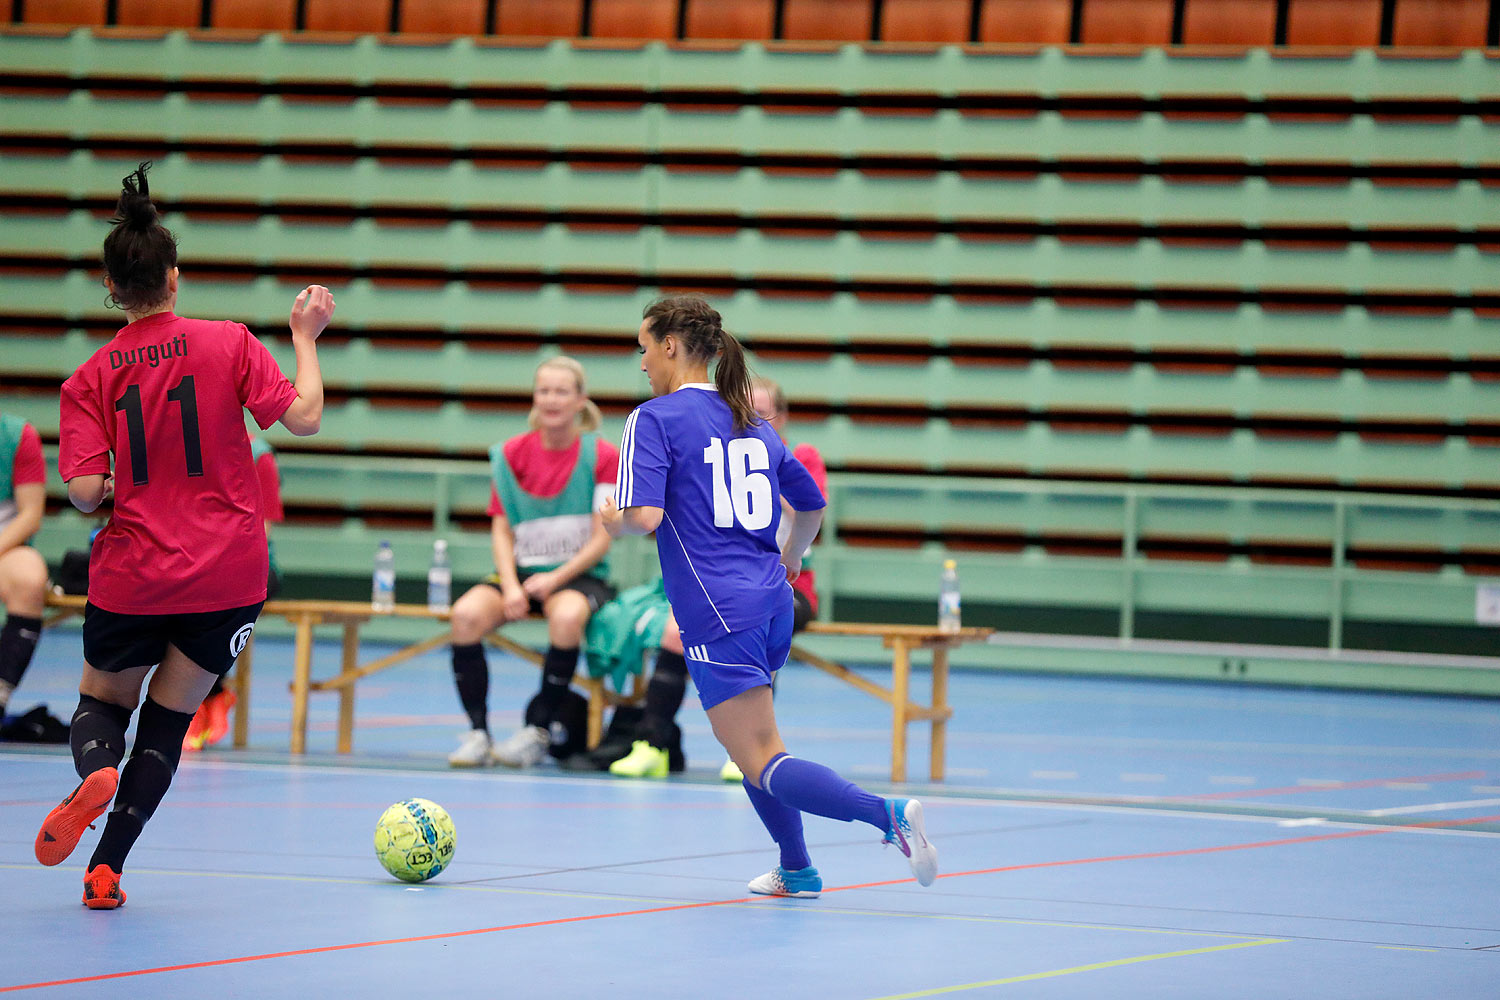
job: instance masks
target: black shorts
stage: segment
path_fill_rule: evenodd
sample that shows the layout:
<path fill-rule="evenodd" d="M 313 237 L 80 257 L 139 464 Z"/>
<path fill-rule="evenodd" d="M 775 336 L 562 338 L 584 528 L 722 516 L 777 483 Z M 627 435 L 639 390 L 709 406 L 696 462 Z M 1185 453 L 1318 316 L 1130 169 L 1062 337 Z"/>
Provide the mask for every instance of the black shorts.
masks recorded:
<path fill-rule="evenodd" d="M 151 615 L 120 614 L 98 608 L 90 603 L 85 606 L 83 630 L 84 657 L 96 669 L 112 672 L 159 664 L 165 656 L 169 643 L 202 668 L 221 677 L 227 673 L 248 641 L 262 607 L 262 601 L 249 606 L 210 612 Z"/>
<path fill-rule="evenodd" d="M 589 603 L 591 614 L 617 596 L 617 590 L 609 583 L 589 573 L 582 573 L 558 588 L 557 592 L 572 590 L 582 594 Z M 499 574 L 492 574 L 481 581 L 498 591 L 502 590 Z M 543 603 L 533 598 L 530 602 L 531 614 L 543 616 Z M 536 573 L 522 570 L 518 575 L 521 583 Z"/>
<path fill-rule="evenodd" d="M 793 628 L 794 633 L 798 633 L 804 630 L 814 617 L 814 613 L 809 599 L 800 591 L 793 588 L 794 609 Z"/>

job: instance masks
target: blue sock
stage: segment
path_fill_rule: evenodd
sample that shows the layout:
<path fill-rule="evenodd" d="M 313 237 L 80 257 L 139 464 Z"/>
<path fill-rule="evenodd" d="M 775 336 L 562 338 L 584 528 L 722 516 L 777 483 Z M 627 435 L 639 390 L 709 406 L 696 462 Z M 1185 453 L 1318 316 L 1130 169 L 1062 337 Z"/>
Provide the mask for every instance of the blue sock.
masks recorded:
<path fill-rule="evenodd" d="M 867 792 L 825 766 L 782 753 L 771 759 L 760 776 L 760 786 L 778 801 L 797 810 L 843 821 L 861 820 L 886 833 L 890 832 L 886 799 Z"/>
<path fill-rule="evenodd" d="M 780 802 L 745 779 L 742 783 L 757 814 L 780 849 L 780 866 L 787 871 L 796 871 L 811 865 L 804 838 L 801 814 L 798 810 Z"/>

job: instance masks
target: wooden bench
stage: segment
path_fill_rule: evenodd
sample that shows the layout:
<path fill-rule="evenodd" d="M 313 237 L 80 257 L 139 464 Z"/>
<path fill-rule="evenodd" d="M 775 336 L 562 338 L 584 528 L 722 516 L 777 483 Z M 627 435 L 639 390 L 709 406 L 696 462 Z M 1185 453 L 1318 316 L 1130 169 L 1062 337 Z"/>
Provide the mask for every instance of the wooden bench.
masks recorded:
<path fill-rule="evenodd" d="M 352 753 L 354 724 L 354 688 L 357 681 L 449 643 L 448 629 L 362 665 L 359 661 L 359 631 L 366 622 L 377 617 L 417 618 L 445 622 L 448 614 L 431 612 L 425 605 L 397 605 L 390 611 L 378 612 L 365 602 L 316 600 L 273 600 L 266 602 L 261 614 L 282 616 L 294 627 L 294 652 L 290 749 L 293 754 L 306 753 L 309 697 L 313 692 L 334 691 L 339 694 L 337 753 Z M 579 675 L 574 681 L 588 693 L 588 746 L 596 746 L 602 736 L 604 709 L 611 705 L 640 702 L 644 698 L 645 678 L 636 674 L 631 692 L 622 695 L 608 688 L 602 679 Z M 236 693 L 232 743 L 236 749 L 248 745 L 251 676 L 253 672 L 254 642 L 253 633 L 225 684 Z M 340 672 L 324 681 L 312 678 L 315 627 L 337 625 L 342 628 Z M 84 596 L 51 594 L 46 603 L 55 611 L 47 620 L 48 625 L 82 612 L 86 600 Z M 495 631 L 484 638 L 487 643 L 540 666 L 543 655 Z"/>
<path fill-rule="evenodd" d="M 798 643 L 792 646 L 791 657 L 832 675 L 890 705 L 892 709 L 891 782 L 907 781 L 907 732 L 910 722 L 931 721 L 930 779 L 934 782 L 944 781 L 947 722 L 954 712 L 947 702 L 949 650 L 968 642 L 985 641 L 992 632 L 990 628 L 963 628 L 956 631 L 945 631 L 933 626 L 823 622 L 811 622 L 802 635 L 859 636 L 879 639 L 892 656 L 892 687 L 888 689 L 838 663 L 811 652 Z M 931 650 L 931 698 L 928 706 L 912 701 L 910 693 L 910 677 L 912 652 L 920 649 Z"/>
<path fill-rule="evenodd" d="M 359 662 L 359 629 L 374 617 L 398 617 L 447 621 L 447 614 L 431 612 L 425 605 L 397 605 L 390 611 L 378 612 L 365 602 L 313 600 L 270 600 L 261 615 L 282 615 L 294 628 L 294 657 L 290 751 L 296 755 L 306 753 L 309 699 L 313 692 L 338 692 L 337 753 L 346 754 L 353 750 L 354 690 L 358 681 L 449 643 L 449 632 L 445 630 L 363 664 Z M 966 642 L 985 641 L 992 629 L 966 628 L 950 633 L 931 626 L 886 624 L 812 622 L 802 635 L 877 638 L 892 657 L 892 685 L 888 689 L 844 666 L 794 643 L 791 655 L 885 702 L 892 710 L 891 781 L 902 782 L 907 778 L 907 734 L 911 722 L 931 721 L 930 780 L 944 780 L 947 722 L 954 712 L 947 702 L 948 651 Z M 634 675 L 631 692 L 621 693 L 609 689 L 603 679 L 581 675 L 574 679 L 588 695 L 588 746 L 595 747 L 602 736 L 604 710 L 611 705 L 640 703 L 644 698 L 647 670 Z M 253 634 L 226 682 L 237 695 L 233 727 L 233 747 L 247 746 L 254 649 Z M 325 680 L 312 679 L 314 628 L 335 625 L 342 628 L 340 672 Z M 927 706 L 912 700 L 910 679 L 913 651 L 931 650 L 931 700 Z M 543 655 L 495 631 L 486 637 L 485 642 L 539 666 Z M 55 610 L 47 625 L 82 611 L 86 599 L 81 596 L 52 594 L 46 603 Z"/>

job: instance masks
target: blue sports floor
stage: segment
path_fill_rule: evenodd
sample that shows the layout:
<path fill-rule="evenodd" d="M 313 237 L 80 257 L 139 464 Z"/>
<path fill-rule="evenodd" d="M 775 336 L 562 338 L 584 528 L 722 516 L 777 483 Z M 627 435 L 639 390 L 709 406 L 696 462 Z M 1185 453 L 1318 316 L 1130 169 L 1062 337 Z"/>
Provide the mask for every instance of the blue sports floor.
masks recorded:
<path fill-rule="evenodd" d="M 192 755 L 128 862 L 123 909 L 96 913 L 80 906 L 81 874 L 97 833 L 58 869 L 37 866 L 30 846 L 42 816 L 77 783 L 65 748 L 0 747 L 0 991 L 40 997 L 807 997 L 819 1000 L 933 996 L 1168 998 L 1500 998 L 1500 705 L 1490 701 L 1242 687 L 960 673 L 953 678 L 949 781 L 939 789 L 910 785 L 923 800 L 944 873 L 928 890 L 914 884 L 904 860 L 869 828 L 808 817 L 808 840 L 828 890 L 818 901 L 749 897 L 744 882 L 775 864 L 775 853 L 739 787 L 715 780 L 722 758 L 692 697 L 682 714 L 690 773 L 667 781 L 629 781 L 556 770 L 452 772 L 442 762 L 463 727 L 443 655 L 433 655 L 373 678 L 360 687 L 355 756 L 333 755 L 334 698 L 315 695 L 312 755 L 288 759 L 290 643 L 264 638 L 257 645 L 251 749 Z M 830 677 L 793 665 L 783 673 L 777 708 L 791 751 L 829 764 L 876 791 L 888 791 L 889 710 Z M 372 826 L 386 804 L 415 795 L 449 809 L 459 833 L 455 862 L 433 882 L 412 888 L 387 877 L 372 856 Z M 49 631 L 12 710 L 45 701 L 65 719 L 74 707 L 78 633 Z M 492 653 L 492 728 L 508 731 L 537 683 L 536 669 Z M 914 741 L 911 770 L 925 773 L 926 743 Z M 331 672 L 337 650 L 320 645 L 321 674 Z"/>

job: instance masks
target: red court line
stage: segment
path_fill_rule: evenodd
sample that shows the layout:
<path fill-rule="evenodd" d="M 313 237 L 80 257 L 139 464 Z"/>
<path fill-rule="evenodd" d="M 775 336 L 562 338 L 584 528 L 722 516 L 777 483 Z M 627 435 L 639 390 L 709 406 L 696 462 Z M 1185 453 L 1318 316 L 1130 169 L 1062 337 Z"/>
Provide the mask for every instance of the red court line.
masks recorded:
<path fill-rule="evenodd" d="M 620 911 L 400 938 L 351 943 L 134 970 L 61 980 L 39 982 L 0 987 L 0 993 L 56 986 L 106 981 L 153 974 L 208 968 L 268 960 L 331 953 L 383 946 L 460 938 L 500 932 L 563 925 L 591 921 L 743 904 L 755 901 L 744 896 L 731 899 L 688 903 L 626 911 Z M 1370 836 L 1420 828 L 1454 827 L 1500 821 L 1500 815 L 1484 817 L 1420 823 L 1221 846 L 1034 863 L 975 870 L 939 875 L 944 879 L 977 875 L 1087 864 L 1190 856 Z M 913 877 L 829 888 L 826 893 L 913 883 Z"/>
<path fill-rule="evenodd" d="M 506 803 L 487 802 L 450 804 L 445 800 L 444 806 L 450 811 L 490 810 L 495 811 L 553 810 L 678 811 L 719 811 L 745 809 L 749 806 L 744 802 L 716 802 L 655 804 L 651 803 Z M 342 802 L 336 803 L 255 801 L 237 800 L 233 801 L 205 801 L 173 802 L 173 811 L 184 809 L 257 809 L 274 808 L 279 811 L 303 809 L 368 811 L 377 816 L 389 802 Z M 0 807 L 54 807 L 57 803 L 56 797 L 44 799 L 0 800 Z"/>
<path fill-rule="evenodd" d="M 1195 795 L 1166 797 L 1166 801 L 1182 802 L 1257 797 L 1274 795 L 1295 794 L 1356 789 L 1403 783 L 1432 783 L 1477 780 L 1486 776 L 1486 771 L 1464 772 L 1405 777 L 1383 778 L 1325 784 L 1289 786 L 1284 787 L 1228 791 Z"/>
<path fill-rule="evenodd" d="M 418 936 L 351 943 L 142 969 L 77 978 L 0 987 L 0 993 L 37 988 L 105 981 L 145 975 L 232 965 L 273 959 L 330 953 L 391 945 L 453 939 L 499 932 L 543 927 L 620 917 L 626 917 L 744 903 L 746 899 L 737 898 L 724 900 L 683 904 L 637 910 L 613 912 Z"/>

